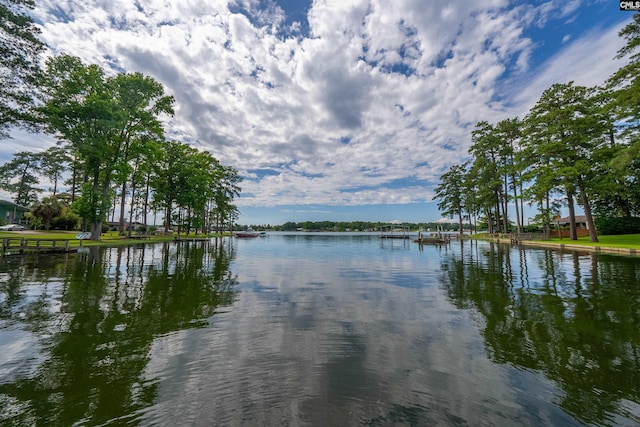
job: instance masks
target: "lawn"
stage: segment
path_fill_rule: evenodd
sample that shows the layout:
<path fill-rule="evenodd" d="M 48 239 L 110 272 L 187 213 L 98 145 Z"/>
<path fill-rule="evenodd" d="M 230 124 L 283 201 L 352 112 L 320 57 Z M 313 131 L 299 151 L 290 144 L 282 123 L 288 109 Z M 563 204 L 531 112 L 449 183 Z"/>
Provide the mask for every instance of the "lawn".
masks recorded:
<path fill-rule="evenodd" d="M 608 235 L 598 236 L 599 242 L 591 242 L 588 236 L 582 237 L 575 241 L 570 240 L 566 238 L 561 239 L 557 238 L 551 238 L 549 241 L 556 243 L 562 243 L 566 245 L 570 245 L 572 244 L 584 246 L 597 246 L 619 248 L 625 248 L 640 249 L 640 234 L 627 234 L 625 235 Z"/>

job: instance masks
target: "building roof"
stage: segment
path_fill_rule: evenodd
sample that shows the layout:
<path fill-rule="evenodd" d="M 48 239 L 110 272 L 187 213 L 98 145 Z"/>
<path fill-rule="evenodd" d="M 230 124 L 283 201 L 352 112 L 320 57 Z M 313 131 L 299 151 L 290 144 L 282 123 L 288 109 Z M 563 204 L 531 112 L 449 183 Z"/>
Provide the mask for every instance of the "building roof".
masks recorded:
<path fill-rule="evenodd" d="M 561 225 L 566 225 L 570 224 L 570 220 L 568 215 L 567 217 L 556 219 L 555 222 L 560 224 Z M 578 223 L 585 223 L 587 222 L 586 217 L 587 216 L 581 215 L 576 215 L 575 218 L 575 222 Z"/>
<path fill-rule="evenodd" d="M 23 211 L 30 211 L 30 208 L 16 204 L 10 201 L 0 199 L 0 207 L 4 206 L 5 207 L 15 208 L 15 209 Z"/>

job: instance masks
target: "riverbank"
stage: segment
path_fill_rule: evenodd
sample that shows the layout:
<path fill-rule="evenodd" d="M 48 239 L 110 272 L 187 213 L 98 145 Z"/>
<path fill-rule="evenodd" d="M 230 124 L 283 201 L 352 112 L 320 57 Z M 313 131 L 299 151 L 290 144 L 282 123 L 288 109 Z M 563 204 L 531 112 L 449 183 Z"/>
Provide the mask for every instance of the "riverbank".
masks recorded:
<path fill-rule="evenodd" d="M 599 236 L 599 242 L 591 242 L 587 236 L 574 241 L 566 239 L 553 238 L 549 240 L 522 240 L 517 243 L 523 246 L 552 248 L 562 250 L 566 250 L 601 253 L 635 256 L 640 256 L 640 234 L 633 234 L 629 235 L 605 236 Z M 483 237 L 480 234 L 477 238 L 494 241 L 498 243 L 512 243 L 511 238 L 491 238 L 487 236 Z"/>

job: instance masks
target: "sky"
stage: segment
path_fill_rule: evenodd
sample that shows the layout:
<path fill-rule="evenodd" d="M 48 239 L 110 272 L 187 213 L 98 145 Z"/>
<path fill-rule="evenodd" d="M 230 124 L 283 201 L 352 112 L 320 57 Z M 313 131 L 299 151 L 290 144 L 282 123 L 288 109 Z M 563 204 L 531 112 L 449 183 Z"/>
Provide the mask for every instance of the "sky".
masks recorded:
<path fill-rule="evenodd" d="M 139 72 L 157 79 L 176 100 L 174 117 L 164 117 L 166 136 L 210 152 L 223 164 L 235 167 L 243 178 L 241 196 L 236 200 L 242 224 L 281 224 L 288 221 L 393 221 L 426 222 L 441 218 L 433 197 L 440 176 L 453 165 L 467 161 L 471 131 L 479 120 L 495 123 L 503 119 L 524 116 L 551 84 L 571 81 L 588 86 L 602 84 L 622 63 L 613 59 L 624 42 L 617 32 L 632 19 L 632 13 L 620 11 L 618 3 L 607 1 L 536 1 L 478 0 L 469 3 L 438 0 L 116 0 L 38 0 L 32 13 L 52 54 L 67 53 L 103 67 L 107 73 Z M 44 150 L 54 143 L 51 137 L 15 131 L 12 139 L 0 143 L 0 162 L 5 163 L 16 150 Z"/>

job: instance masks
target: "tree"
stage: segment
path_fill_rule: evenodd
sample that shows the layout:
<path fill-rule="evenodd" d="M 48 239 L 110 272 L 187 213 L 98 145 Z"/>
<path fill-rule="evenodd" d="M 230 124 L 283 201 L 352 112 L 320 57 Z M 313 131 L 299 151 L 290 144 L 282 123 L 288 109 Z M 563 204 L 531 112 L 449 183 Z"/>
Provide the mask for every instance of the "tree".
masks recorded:
<path fill-rule="evenodd" d="M 631 148 L 636 154 L 640 151 L 638 136 L 640 129 L 640 13 L 633 15 L 633 21 L 623 28 L 618 34 L 628 43 L 618 51 L 616 58 L 620 59 L 628 56 L 629 62 L 616 71 L 608 80 L 607 87 L 613 96 L 612 103 L 617 114 L 617 118 L 621 125 L 621 130 L 634 141 Z"/>
<path fill-rule="evenodd" d="M 576 240 L 574 198 L 579 195 L 585 214 L 592 242 L 598 241 L 592 214 L 589 193 L 593 188 L 594 178 L 592 166 L 592 153 L 603 142 L 606 129 L 606 123 L 593 101 L 593 89 L 575 85 L 571 82 L 566 84 L 554 84 L 544 92 L 527 117 L 529 134 L 529 148 L 536 163 L 531 166 L 537 173 L 536 180 L 548 184 L 547 189 L 552 188 L 552 182 L 557 182 L 564 188 L 570 215 L 571 238 Z"/>
<path fill-rule="evenodd" d="M 171 113 L 172 97 L 164 97 L 162 87 L 151 79 L 137 74 L 106 77 L 103 70 L 96 65 L 84 65 L 79 58 L 63 55 L 50 59 L 47 65 L 47 76 L 46 87 L 48 98 L 47 103 L 40 110 L 48 122 L 50 131 L 57 134 L 66 143 L 71 156 L 84 167 L 84 183 L 81 190 L 81 200 L 76 201 L 75 205 L 85 220 L 89 222 L 91 230 L 91 239 L 99 240 L 103 222 L 106 218 L 110 205 L 113 184 L 127 179 L 131 156 L 131 143 L 151 135 L 162 134 L 162 129 L 158 117 L 161 112 Z"/>
<path fill-rule="evenodd" d="M 636 13 L 632 21 L 619 32 L 619 36 L 625 39 L 627 43 L 617 52 L 616 59 L 628 58 L 629 62 L 614 73 L 609 79 L 606 86 L 607 94 L 610 98 L 607 109 L 611 111 L 615 119 L 619 136 L 623 141 L 615 152 L 608 166 L 612 168 L 612 173 L 619 176 L 615 183 L 626 187 L 621 206 L 617 206 L 626 217 L 634 211 L 638 214 L 640 206 L 640 200 L 636 191 L 628 191 L 630 189 L 635 189 L 640 181 L 640 170 L 638 162 L 640 155 L 640 14 Z M 612 188 L 603 185 L 603 189 L 609 190 Z"/>
<path fill-rule="evenodd" d="M 232 203 L 233 199 L 241 191 L 238 185 L 240 178 L 234 168 L 222 166 L 217 159 L 207 152 L 201 152 L 185 144 L 174 141 L 169 141 L 161 146 L 161 153 L 156 162 L 153 176 L 150 183 L 154 194 L 154 204 L 164 210 L 165 230 L 169 228 L 172 223 L 178 224 L 180 232 L 184 227 L 188 233 L 192 227 L 205 231 L 213 215 L 218 226 L 231 217 L 238 210 Z"/>
<path fill-rule="evenodd" d="M 155 168 L 155 172 L 151 184 L 154 191 L 154 202 L 159 208 L 163 210 L 165 223 L 165 232 L 171 227 L 171 220 L 175 202 L 177 201 L 180 190 L 180 184 L 184 179 L 181 172 L 188 156 L 197 150 L 191 148 L 185 144 L 174 141 L 168 141 L 162 145 L 163 149 L 158 158 Z"/>
<path fill-rule="evenodd" d="M 41 220 L 44 226 L 45 230 L 49 230 L 51 221 L 62 214 L 63 208 L 62 204 L 60 203 L 58 199 L 52 196 L 53 197 L 46 197 L 40 202 L 34 205 L 31 211 L 32 215 Z"/>
<path fill-rule="evenodd" d="M 222 230 L 224 226 L 225 221 L 230 220 L 235 221 L 238 217 L 238 208 L 232 203 L 234 198 L 240 194 L 241 189 L 239 185 L 241 178 L 233 167 L 228 166 L 226 167 L 221 167 L 219 179 L 214 188 L 213 205 L 212 212 L 214 216 L 214 220 L 217 229 Z"/>
<path fill-rule="evenodd" d="M 503 142 L 499 137 L 494 126 L 485 121 L 480 121 L 472 133 L 472 145 L 469 152 L 474 158 L 470 171 L 476 178 L 476 184 L 478 191 L 476 201 L 486 215 L 490 234 L 494 232 L 494 226 L 500 231 L 501 221 L 504 232 L 508 231 L 507 195 L 504 190 L 505 164 L 505 157 L 502 151 Z"/>
<path fill-rule="evenodd" d="M 506 119 L 497 123 L 495 130 L 499 139 L 503 142 L 502 146 L 501 155 L 504 160 L 504 166 L 505 170 L 504 177 L 504 191 L 507 195 L 510 188 L 513 192 L 513 199 L 515 207 L 516 226 L 519 233 L 523 232 L 523 212 L 522 197 L 518 193 L 518 188 L 522 194 L 522 163 L 518 161 L 519 147 L 522 135 L 522 122 L 517 118 L 514 119 Z"/>
<path fill-rule="evenodd" d="M 60 147 L 54 146 L 42 153 L 40 155 L 42 174 L 53 183 L 53 187 L 51 189 L 53 197 L 57 194 L 58 182 L 62 177 L 64 172 L 67 170 L 67 166 L 70 162 L 70 158 L 64 149 Z"/>
<path fill-rule="evenodd" d="M 28 206 L 37 201 L 37 195 L 43 191 L 35 185 L 39 183 L 36 172 L 39 168 L 40 156 L 34 153 L 24 151 L 14 154 L 13 159 L 0 167 L 0 188 L 15 195 L 14 202 L 19 205 Z"/>
<path fill-rule="evenodd" d="M 122 116 L 122 129 L 115 137 L 119 141 L 121 156 L 119 163 L 115 166 L 117 170 L 116 179 L 121 185 L 120 220 L 120 232 L 124 231 L 124 224 L 125 200 L 128 192 L 127 184 L 134 179 L 129 176 L 138 172 L 137 158 L 144 155 L 148 148 L 149 143 L 163 138 L 163 128 L 157 116 L 162 113 L 173 115 L 173 97 L 165 96 L 163 86 L 155 80 L 140 73 L 120 74 L 111 80 Z"/>
<path fill-rule="evenodd" d="M 12 126 L 19 125 L 31 121 L 31 109 L 37 96 L 37 82 L 40 71 L 38 63 L 39 55 L 44 50 L 44 45 L 38 38 L 39 31 L 32 19 L 25 13 L 25 9 L 32 8 L 34 4 L 34 0 L 0 0 L 0 138 L 7 136 L 7 129 Z"/>
<path fill-rule="evenodd" d="M 450 167 L 449 171 L 443 174 L 440 178 L 440 184 L 435 188 L 436 194 L 433 199 L 439 199 L 438 208 L 447 216 L 451 218 L 457 215 L 459 222 L 459 233 L 463 234 L 463 215 L 464 187 L 466 171 L 465 165 L 455 165 Z"/>

